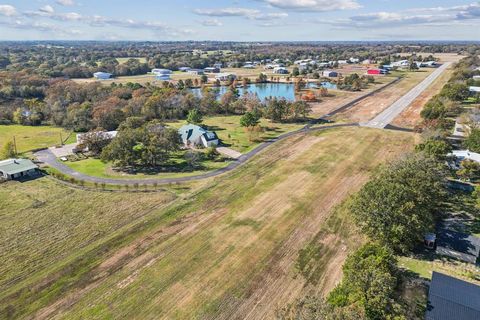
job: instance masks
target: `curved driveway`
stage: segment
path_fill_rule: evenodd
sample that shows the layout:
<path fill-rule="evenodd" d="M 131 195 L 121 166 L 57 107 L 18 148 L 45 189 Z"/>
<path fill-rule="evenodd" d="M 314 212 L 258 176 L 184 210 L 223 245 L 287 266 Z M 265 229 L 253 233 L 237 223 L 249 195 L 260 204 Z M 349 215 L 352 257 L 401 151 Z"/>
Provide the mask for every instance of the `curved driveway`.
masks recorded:
<path fill-rule="evenodd" d="M 308 127 L 300 129 L 296 131 L 286 133 L 277 137 L 264 142 L 254 149 L 238 158 L 237 160 L 233 161 L 227 166 L 216 170 L 193 176 L 180 177 L 176 178 L 157 178 L 135 179 L 121 179 L 105 178 L 90 176 L 76 171 L 64 164 L 58 161 L 54 154 L 48 149 L 42 150 L 34 153 L 38 160 L 45 163 L 51 167 L 56 169 L 61 172 L 78 180 L 95 183 L 102 183 L 118 185 L 133 184 L 164 184 L 180 182 L 194 181 L 216 176 L 230 171 L 238 167 L 263 150 L 276 142 L 287 138 L 297 134 L 328 129 L 341 127 L 358 126 L 358 124 L 338 124 L 322 127 L 312 128 Z"/>
<path fill-rule="evenodd" d="M 313 127 L 313 125 L 318 123 L 324 119 L 330 117 L 335 114 L 345 110 L 364 99 L 394 84 L 401 79 L 397 78 L 391 82 L 339 107 L 333 111 L 311 122 L 301 129 L 283 134 L 277 137 L 264 142 L 254 149 L 238 158 L 227 166 L 223 168 L 193 176 L 173 178 L 157 178 L 135 179 L 124 179 L 104 178 L 91 176 L 78 172 L 58 161 L 56 157 L 49 149 L 41 150 L 35 153 L 36 158 L 42 162 L 66 175 L 70 176 L 78 180 L 94 183 L 103 183 L 115 185 L 152 184 L 164 184 L 180 182 L 185 182 L 199 180 L 220 175 L 230 171 L 238 167 L 260 152 L 274 143 L 292 136 L 298 134 L 328 129 L 332 128 L 358 126 L 357 123 L 331 125 L 322 127 Z"/>

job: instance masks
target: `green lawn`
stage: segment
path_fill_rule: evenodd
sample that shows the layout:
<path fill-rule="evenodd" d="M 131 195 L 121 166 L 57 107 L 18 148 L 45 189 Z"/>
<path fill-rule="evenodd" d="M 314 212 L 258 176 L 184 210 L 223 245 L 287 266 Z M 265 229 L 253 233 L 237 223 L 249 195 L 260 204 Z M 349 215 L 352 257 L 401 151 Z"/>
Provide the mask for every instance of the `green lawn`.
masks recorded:
<path fill-rule="evenodd" d="M 15 136 L 18 152 L 21 153 L 41 148 L 44 148 L 60 144 L 60 138 L 65 139 L 70 135 L 66 143 L 70 143 L 75 142 L 76 136 L 63 128 L 48 126 L 33 126 L 11 125 L 0 125 L 0 150 L 7 141 L 12 141 Z"/>
<path fill-rule="evenodd" d="M 256 138 L 255 136 L 255 141 L 251 141 L 249 137 L 250 134 L 239 124 L 241 116 L 216 116 L 214 117 L 209 117 L 204 119 L 203 124 L 209 127 L 209 129 L 216 132 L 218 136 L 225 145 L 233 149 L 242 153 L 245 153 L 257 147 L 261 142 L 278 136 L 284 133 L 296 130 L 301 128 L 306 124 L 296 123 L 272 123 L 271 121 L 262 118 L 260 124 L 264 132 L 260 132 Z M 187 122 L 182 121 L 169 123 L 167 124 L 175 128 L 179 128 Z"/>
<path fill-rule="evenodd" d="M 436 259 L 431 260 L 413 257 L 399 257 L 399 266 L 409 270 L 417 274 L 421 277 L 428 279 L 431 279 L 432 273 L 434 271 L 444 273 L 455 277 L 462 278 L 467 280 L 480 282 L 480 272 L 472 265 L 448 259 L 434 258 Z"/>
<path fill-rule="evenodd" d="M 71 162 L 69 161 L 63 163 L 81 173 L 93 176 L 105 178 L 113 178 L 128 179 L 135 178 L 139 179 L 158 178 L 172 178 L 197 175 L 200 174 L 227 166 L 230 162 L 220 158 L 218 161 L 208 160 L 201 161 L 201 168 L 197 169 L 191 169 L 187 167 L 187 164 L 183 158 L 184 152 L 180 152 L 173 156 L 170 164 L 163 169 L 163 171 L 148 173 L 130 173 L 113 170 L 110 162 L 105 163 L 98 159 L 90 158 L 83 160 Z"/>
<path fill-rule="evenodd" d="M 133 59 L 137 60 L 141 63 L 146 63 L 146 58 L 142 57 L 125 57 L 121 58 L 116 58 L 119 64 L 123 64 L 127 62 L 128 60 Z"/>

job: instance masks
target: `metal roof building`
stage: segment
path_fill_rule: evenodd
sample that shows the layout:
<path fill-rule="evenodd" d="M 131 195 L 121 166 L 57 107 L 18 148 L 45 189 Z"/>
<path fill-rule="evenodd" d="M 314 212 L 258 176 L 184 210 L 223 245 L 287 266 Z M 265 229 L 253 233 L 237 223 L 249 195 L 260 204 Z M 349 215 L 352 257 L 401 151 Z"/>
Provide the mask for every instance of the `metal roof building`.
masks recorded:
<path fill-rule="evenodd" d="M 455 231 L 441 226 L 437 234 L 437 242 L 436 253 L 440 255 L 448 256 L 468 263 L 477 264 L 480 252 L 480 238 L 464 233 Z"/>
<path fill-rule="evenodd" d="M 480 286 L 442 274 L 433 271 L 432 279 L 429 291 L 426 315 L 425 320 L 469 320 L 480 319 Z"/>
<path fill-rule="evenodd" d="M 0 177 L 9 180 L 19 178 L 25 176 L 29 176 L 35 173 L 36 169 L 38 169 L 38 166 L 34 164 L 31 160 L 25 159 L 9 159 L 0 161 Z"/>

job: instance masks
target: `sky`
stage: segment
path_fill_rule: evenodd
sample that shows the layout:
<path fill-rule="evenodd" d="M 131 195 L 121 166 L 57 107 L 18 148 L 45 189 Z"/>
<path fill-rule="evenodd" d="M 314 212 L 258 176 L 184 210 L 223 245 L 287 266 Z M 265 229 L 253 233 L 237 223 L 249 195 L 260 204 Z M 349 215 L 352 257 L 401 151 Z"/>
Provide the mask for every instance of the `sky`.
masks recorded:
<path fill-rule="evenodd" d="M 302 41 L 441 40 L 480 40 L 480 1 L 443 0 L 275 0 L 77 0 L 0 0 L 0 40 L 134 40 L 139 41 L 194 40 L 247 41 Z"/>

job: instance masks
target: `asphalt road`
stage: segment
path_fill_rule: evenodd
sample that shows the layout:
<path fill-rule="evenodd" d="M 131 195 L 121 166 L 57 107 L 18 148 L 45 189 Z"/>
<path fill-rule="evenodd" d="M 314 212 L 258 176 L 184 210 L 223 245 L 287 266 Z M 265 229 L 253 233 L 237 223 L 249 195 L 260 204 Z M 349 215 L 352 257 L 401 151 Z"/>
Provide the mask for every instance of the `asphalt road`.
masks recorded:
<path fill-rule="evenodd" d="M 451 65 L 451 62 L 446 62 L 438 68 L 420 83 L 406 94 L 399 99 L 389 107 L 370 121 L 368 123 L 362 124 L 364 126 L 381 129 L 383 129 L 389 124 L 419 96 Z"/>
<path fill-rule="evenodd" d="M 353 105 L 370 96 L 396 83 L 400 79 L 397 79 L 389 83 L 350 102 L 340 106 L 328 114 L 324 115 L 308 124 L 304 127 L 295 131 L 286 133 L 262 143 L 256 148 L 234 160 L 226 167 L 195 176 L 162 179 L 158 178 L 144 179 L 122 179 L 104 178 L 91 176 L 78 172 L 67 166 L 63 163 L 58 161 L 56 156 L 48 149 L 38 151 L 34 155 L 38 160 L 59 171 L 78 180 L 82 180 L 86 182 L 97 183 L 102 183 L 115 185 L 152 184 L 167 184 L 172 183 L 194 181 L 217 176 L 230 171 L 238 167 L 263 150 L 276 142 L 298 134 L 341 127 L 359 126 L 357 123 L 330 125 L 319 127 L 312 127 L 316 124 L 321 122 L 335 114 L 343 111 L 349 108 Z"/>

